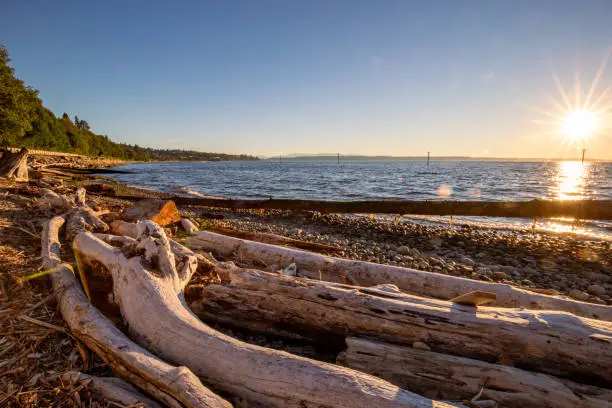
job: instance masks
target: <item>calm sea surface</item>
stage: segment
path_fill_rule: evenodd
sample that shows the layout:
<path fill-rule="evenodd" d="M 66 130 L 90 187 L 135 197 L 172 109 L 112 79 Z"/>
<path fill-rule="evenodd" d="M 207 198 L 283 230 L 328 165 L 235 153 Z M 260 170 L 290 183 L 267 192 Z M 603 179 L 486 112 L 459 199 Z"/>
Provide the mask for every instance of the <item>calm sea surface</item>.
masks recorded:
<path fill-rule="evenodd" d="M 612 163 L 546 162 L 433 162 L 428 166 L 423 162 L 346 162 L 339 164 L 332 162 L 187 162 L 127 164 L 118 168 L 134 172 L 116 176 L 122 182 L 168 192 L 176 192 L 177 186 L 206 195 L 236 198 L 292 198 L 342 200 L 387 199 L 525 200 L 537 198 L 556 199 L 612 199 Z M 580 227 L 559 221 L 546 226 L 544 222 L 538 227 L 562 232 L 571 231 L 610 235 L 610 223 L 595 223 Z M 475 220 L 477 222 L 499 222 L 510 225 L 525 226 L 528 220 Z M 436 221 L 435 217 L 428 222 L 448 222 L 448 218 Z"/>

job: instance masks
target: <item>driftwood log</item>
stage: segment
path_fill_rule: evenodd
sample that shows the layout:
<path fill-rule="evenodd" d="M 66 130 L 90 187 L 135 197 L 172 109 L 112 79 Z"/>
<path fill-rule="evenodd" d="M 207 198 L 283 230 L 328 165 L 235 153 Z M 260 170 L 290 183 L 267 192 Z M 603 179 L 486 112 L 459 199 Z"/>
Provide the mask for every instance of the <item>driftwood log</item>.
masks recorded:
<path fill-rule="evenodd" d="M 113 294 L 132 335 L 141 344 L 158 355 L 175 363 L 184 364 L 205 380 L 219 389 L 266 406 L 299 407 L 323 406 L 336 407 L 445 407 L 449 404 L 424 398 L 401 389 L 375 377 L 345 368 L 315 361 L 282 352 L 244 343 L 214 330 L 200 321 L 186 306 L 183 297 L 183 290 L 197 267 L 198 260 L 194 256 L 175 257 L 163 229 L 150 221 L 138 223 L 138 237 L 133 243 L 117 248 L 107 244 L 89 232 L 80 233 L 74 240 L 73 246 L 81 264 L 86 265 L 93 263 L 106 267 L 113 277 Z"/>
<path fill-rule="evenodd" d="M 374 201 L 330 201 L 283 199 L 255 200 L 242 200 L 203 198 L 180 197 L 176 196 L 171 199 L 180 205 L 187 205 L 239 209 L 277 209 L 284 210 L 317 211 L 323 213 L 355 213 L 370 214 L 374 213 L 395 214 L 433 215 L 514 217 L 527 218 L 571 217 L 578 219 L 589 219 L 612 220 L 612 200 L 540 200 L 509 202 L 459 201 L 420 201 L 398 200 Z"/>
<path fill-rule="evenodd" d="M 278 328 L 294 331 L 305 336 L 332 334 L 343 336 L 367 336 L 387 342 L 410 345 L 416 342 L 424 342 L 434 351 L 494 362 L 499 362 L 555 375 L 593 379 L 601 383 L 612 384 L 612 323 L 575 316 L 565 312 L 464 306 L 444 301 L 394 293 L 389 287 L 377 288 L 365 288 L 283 276 L 259 271 L 237 268 L 231 264 L 225 264 L 224 275 L 229 276 L 230 284 L 202 286 L 189 302 L 193 311 L 207 321 L 216 321 L 265 333 L 280 334 Z"/>
<path fill-rule="evenodd" d="M 612 307 L 576 301 L 565 297 L 545 295 L 504 284 L 487 282 L 394 266 L 325 256 L 295 249 L 229 237 L 204 231 L 186 239 L 187 246 L 196 249 L 201 249 L 240 260 L 261 262 L 267 265 L 277 264 L 283 267 L 296 263 L 298 275 L 310 278 L 362 286 L 373 286 L 381 284 L 394 284 L 404 291 L 414 294 L 448 300 L 455 298 L 470 292 L 480 291 L 494 293 L 497 297 L 490 305 L 504 307 L 523 307 L 529 309 L 548 309 L 566 311 L 580 316 L 612 321 Z"/>
<path fill-rule="evenodd" d="M 187 218 L 182 218 L 181 221 L 181 225 L 186 232 L 190 234 L 194 234 L 198 232 L 199 230 L 197 226 L 194 222 Z"/>
<path fill-rule="evenodd" d="M 63 384 L 70 384 L 74 386 L 85 386 L 86 389 L 97 395 L 122 406 L 143 406 L 147 408 L 162 408 L 158 403 L 144 396 L 128 383 L 118 378 L 112 377 L 98 377 L 74 371 L 64 372 L 60 377 Z"/>
<path fill-rule="evenodd" d="M 283 246 L 289 246 L 302 249 L 307 250 L 325 253 L 335 253 L 342 252 L 342 248 L 335 246 L 299 240 L 290 238 L 275 234 L 259 232 L 244 231 L 233 229 L 214 226 L 207 229 L 208 231 L 236 238 L 271 244 Z"/>
<path fill-rule="evenodd" d="M 519 408 L 597 408 L 612 407 L 612 390 L 580 384 L 548 375 L 526 371 L 514 367 L 496 364 L 409 347 L 400 346 L 352 337 L 346 339 L 348 348 L 338 356 L 338 363 L 385 379 L 401 387 L 429 397 L 456 400 L 469 399 L 480 393 L 482 398 L 494 401 L 504 407 Z"/>
<path fill-rule="evenodd" d="M 116 374 L 154 397 L 169 407 L 202 407 L 227 408 L 231 405 L 203 386 L 199 379 L 187 367 L 173 366 L 168 364 L 133 342 L 91 304 L 75 277 L 71 265 L 61 262 L 60 251 L 59 230 L 65 222 L 65 216 L 56 216 L 46 223 L 42 232 L 41 255 L 44 269 L 53 271 L 50 276 L 61 314 L 74 336 L 82 341 L 113 369 Z"/>
<path fill-rule="evenodd" d="M 14 153 L 6 149 L 3 150 L 0 159 L 0 177 L 3 177 L 20 181 L 28 181 L 28 170 L 27 165 L 28 151 L 26 148 L 22 148 L 19 152 Z"/>

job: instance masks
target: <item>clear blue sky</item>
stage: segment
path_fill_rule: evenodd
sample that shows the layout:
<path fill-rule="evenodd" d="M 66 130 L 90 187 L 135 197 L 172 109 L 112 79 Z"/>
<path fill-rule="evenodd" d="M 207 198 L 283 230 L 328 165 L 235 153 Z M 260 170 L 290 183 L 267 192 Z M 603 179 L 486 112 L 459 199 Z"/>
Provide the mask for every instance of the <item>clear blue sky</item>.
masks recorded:
<path fill-rule="evenodd" d="M 39 90 L 46 105 L 60 116 L 64 111 L 88 121 L 95 132 L 109 135 L 113 140 L 148 146 L 237 153 L 270 154 L 341 152 L 346 154 L 435 155 L 476 155 L 512 157 L 576 156 L 579 146 L 569 147 L 551 133 L 555 126 L 533 122 L 547 117 L 533 107 L 553 112 L 553 103 L 545 97 L 546 92 L 560 101 L 550 69 L 555 70 L 568 91 L 573 89 L 575 72 L 580 72 L 585 95 L 612 41 L 612 0 L 556 0 L 342 1 L 338 0 L 310 1 L 42 1 L 4 0 L 0 17 L 0 42 L 8 48 L 19 77 Z M 586 148 L 599 158 L 612 158 L 612 133 L 607 129 L 585 143 Z M 599 93 L 612 84 L 612 60 L 597 86 Z M 612 103 L 612 91 L 605 100 Z"/>

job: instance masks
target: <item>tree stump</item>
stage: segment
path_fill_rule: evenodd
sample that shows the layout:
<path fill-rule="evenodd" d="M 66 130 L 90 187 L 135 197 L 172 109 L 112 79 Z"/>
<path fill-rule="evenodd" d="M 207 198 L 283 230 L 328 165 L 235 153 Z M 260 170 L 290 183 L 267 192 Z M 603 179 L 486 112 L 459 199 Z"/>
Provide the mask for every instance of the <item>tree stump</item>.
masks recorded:
<path fill-rule="evenodd" d="M 28 172 L 27 165 L 28 151 L 26 148 L 22 148 L 19 152 L 15 153 L 10 152 L 8 149 L 3 150 L 0 160 L 0 177 L 4 177 L 9 179 L 13 179 L 17 181 L 28 181 Z"/>

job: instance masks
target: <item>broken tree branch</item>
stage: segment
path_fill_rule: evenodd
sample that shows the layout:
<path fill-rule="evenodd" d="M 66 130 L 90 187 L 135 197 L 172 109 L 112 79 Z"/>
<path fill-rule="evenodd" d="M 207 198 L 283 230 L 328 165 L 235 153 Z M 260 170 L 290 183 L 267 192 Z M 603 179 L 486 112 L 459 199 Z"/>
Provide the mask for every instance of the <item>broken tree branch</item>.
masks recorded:
<path fill-rule="evenodd" d="M 82 341 L 97 354 L 121 377 L 132 383 L 170 407 L 221 407 L 228 408 L 229 404 L 203 386 L 198 378 L 187 367 L 176 367 L 168 364 L 133 342 L 116 327 L 89 302 L 75 277 L 71 266 L 62 262 L 60 256 L 59 230 L 65 221 L 64 217 L 58 216 L 48 221 L 43 227 L 41 254 L 44 268 L 54 270 L 50 275 L 58 304 L 63 317 L 74 336 Z"/>

